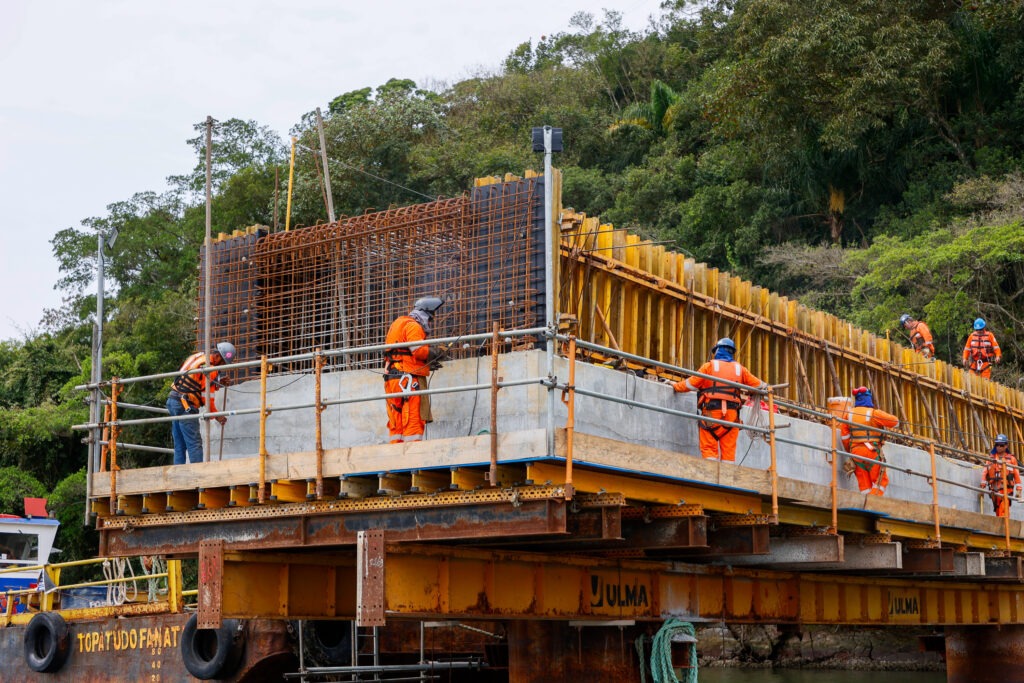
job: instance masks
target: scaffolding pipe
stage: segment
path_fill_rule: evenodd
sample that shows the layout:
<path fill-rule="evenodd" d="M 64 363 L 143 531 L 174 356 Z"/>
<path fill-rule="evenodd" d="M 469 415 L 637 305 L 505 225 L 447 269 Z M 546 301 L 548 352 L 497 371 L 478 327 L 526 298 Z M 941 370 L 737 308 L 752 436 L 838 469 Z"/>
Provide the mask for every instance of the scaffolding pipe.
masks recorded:
<path fill-rule="evenodd" d="M 141 411 L 162 414 L 169 414 L 168 410 L 164 408 L 153 406 L 120 402 L 119 405 L 122 408 L 136 409 Z M 110 401 L 105 399 L 101 402 L 105 405 L 109 405 Z"/>
<path fill-rule="evenodd" d="M 568 385 L 563 395 L 563 399 L 567 406 L 566 433 L 566 457 L 565 492 L 565 500 L 571 500 L 574 494 L 573 477 L 573 453 L 575 422 L 575 377 L 576 355 L 576 336 L 570 336 L 568 355 Z"/>
<path fill-rule="evenodd" d="M 770 465 L 769 469 L 771 488 L 771 502 L 773 519 L 777 520 L 779 511 L 776 439 L 775 410 L 774 401 L 774 389 L 769 386 L 767 392 L 769 430 L 768 435 L 770 455 Z"/>
<path fill-rule="evenodd" d="M 118 442 L 117 445 L 119 449 L 158 453 L 165 454 L 173 454 L 174 452 L 173 448 L 160 447 Z M 99 442 L 103 445 L 108 445 L 110 442 L 106 440 Z"/>
<path fill-rule="evenodd" d="M 187 420 L 208 420 L 222 416 L 227 417 L 243 415 L 256 415 L 261 412 L 261 408 L 250 408 L 206 413 L 199 415 L 189 415 L 133 419 L 117 421 L 118 425 L 156 424 Z M 488 383 L 403 392 L 399 395 L 406 397 L 488 390 L 492 386 Z M 399 394 L 380 394 L 369 396 L 328 400 L 322 402 L 324 406 L 342 405 L 363 402 L 382 401 L 393 398 Z M 536 384 L 547 386 L 547 377 L 536 377 L 519 380 L 502 381 L 498 383 L 499 389 Z M 275 407 L 275 411 L 283 411 L 315 408 L 317 403 L 309 402 Z M 73 425 L 73 430 L 83 430 L 93 428 L 91 424 Z"/>
<path fill-rule="evenodd" d="M 831 481 L 830 486 L 832 522 L 830 533 L 834 534 L 838 532 L 838 463 L 837 440 L 838 427 L 834 416 L 833 415 L 830 422 L 831 442 L 831 446 L 829 456 L 831 467 Z"/>
<path fill-rule="evenodd" d="M 116 484 L 118 467 L 117 462 L 117 442 L 120 432 L 120 427 L 117 422 L 118 400 L 120 390 L 120 386 L 117 377 L 113 377 L 111 387 L 111 418 L 109 452 L 110 452 L 110 513 L 115 515 L 117 498 L 116 493 Z"/>
<path fill-rule="evenodd" d="M 554 360 L 558 318 L 556 310 L 557 302 L 554 272 L 555 265 L 554 254 L 556 249 L 560 251 L 560 244 L 556 243 L 553 231 L 553 212 L 552 127 L 547 125 L 543 127 L 544 157 L 544 204 L 545 310 L 547 317 L 548 338 L 546 347 L 547 372 L 551 384 L 547 399 L 547 445 L 548 455 L 553 456 L 555 452 L 555 440 L 554 425 L 555 401 L 554 386 L 557 381 L 554 371 Z"/>
<path fill-rule="evenodd" d="M 934 522 L 935 540 L 941 548 L 941 533 L 938 489 L 936 456 L 934 440 L 928 443 L 931 471 L 930 482 L 932 490 L 932 505 Z"/>
<path fill-rule="evenodd" d="M 497 402 L 499 386 L 498 366 L 499 336 L 499 326 L 496 320 L 493 325 L 491 345 L 491 380 L 490 431 L 490 463 L 488 475 L 489 484 L 493 487 L 498 487 L 497 463 L 498 457 L 497 412 Z"/>
<path fill-rule="evenodd" d="M 316 500 L 323 500 L 323 464 L 324 452 L 322 434 L 322 414 L 326 407 L 322 402 L 322 369 L 325 361 L 319 347 L 316 351 L 315 368 L 315 438 L 316 460 L 316 477 L 315 490 Z"/>
<path fill-rule="evenodd" d="M 492 339 L 492 332 L 444 337 L 419 341 L 390 344 L 379 344 L 353 348 L 335 349 L 322 352 L 325 358 L 332 358 L 354 354 L 365 354 L 424 345 L 436 345 L 478 342 Z M 118 380 L 124 385 L 191 375 L 209 373 L 211 368 L 190 370 L 186 372 L 176 371 L 146 375 Z M 313 360 L 316 355 L 312 352 L 283 356 L 269 357 L 271 364 L 280 365 L 305 360 Z M 502 332 L 502 336 L 507 340 L 519 337 L 547 334 L 547 328 L 536 327 Z M 255 360 L 220 365 L 215 368 L 219 372 L 260 367 L 261 360 Z M 101 382 L 74 386 L 76 391 L 84 391 L 109 386 L 110 382 Z"/>
<path fill-rule="evenodd" d="M 267 452 L 266 445 L 266 419 L 269 414 L 266 407 L 266 383 L 269 366 L 266 355 L 261 357 L 260 393 L 259 452 L 259 470 L 258 503 L 262 505 L 265 501 Z"/>

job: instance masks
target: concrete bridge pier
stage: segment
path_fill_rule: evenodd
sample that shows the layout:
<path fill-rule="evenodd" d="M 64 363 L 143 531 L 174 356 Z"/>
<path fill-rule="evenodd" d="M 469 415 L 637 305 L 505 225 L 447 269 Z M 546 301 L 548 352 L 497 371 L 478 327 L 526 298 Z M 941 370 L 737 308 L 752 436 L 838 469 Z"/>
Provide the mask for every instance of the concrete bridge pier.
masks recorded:
<path fill-rule="evenodd" d="M 947 683 L 1007 683 L 1011 681 L 1024 681 L 1024 626 L 946 627 L 945 645 L 947 670 Z"/>

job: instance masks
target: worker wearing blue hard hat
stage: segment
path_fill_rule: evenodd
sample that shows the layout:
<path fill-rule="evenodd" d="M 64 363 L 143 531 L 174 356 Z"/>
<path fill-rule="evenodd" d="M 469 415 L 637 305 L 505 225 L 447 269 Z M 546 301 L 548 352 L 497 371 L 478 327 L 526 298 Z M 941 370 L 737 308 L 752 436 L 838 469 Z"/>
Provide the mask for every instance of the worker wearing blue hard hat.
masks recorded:
<path fill-rule="evenodd" d="M 847 452 L 860 457 L 856 459 L 848 459 L 844 469 L 856 475 L 861 493 L 880 496 L 884 494 L 889 482 L 882 448 L 886 437 L 881 430 L 893 430 L 900 424 L 896 417 L 875 407 L 873 395 L 868 387 L 861 386 L 853 389 L 854 406 L 850 411 L 848 420 L 857 426 L 842 423 L 840 429 L 844 448 Z"/>
<path fill-rule="evenodd" d="M 731 386 L 708 378 L 695 376 L 673 384 L 675 392 L 698 391 L 698 407 L 704 416 L 734 423 L 739 423 L 739 410 L 742 404 L 740 387 Z M 712 349 L 715 356 L 697 371 L 701 374 L 756 388 L 763 388 L 765 384 L 734 359 L 737 348 L 732 338 L 722 337 Z M 699 439 L 702 458 L 734 462 L 739 428 L 700 420 L 699 425 Z"/>
<path fill-rule="evenodd" d="M 973 324 L 973 331 L 968 337 L 963 350 L 962 358 L 964 366 L 968 368 L 971 373 L 988 379 L 991 375 L 991 365 L 1000 363 L 1002 358 L 1001 350 L 995 336 L 987 328 L 986 321 L 982 318 L 977 318 Z"/>
<path fill-rule="evenodd" d="M 999 517 L 1008 517 L 1013 494 L 1020 494 L 1021 480 L 1018 461 L 1010 451 L 1008 437 L 1004 434 L 999 434 L 995 439 L 990 453 L 992 460 L 983 470 L 982 486 L 989 489 L 995 513 Z"/>

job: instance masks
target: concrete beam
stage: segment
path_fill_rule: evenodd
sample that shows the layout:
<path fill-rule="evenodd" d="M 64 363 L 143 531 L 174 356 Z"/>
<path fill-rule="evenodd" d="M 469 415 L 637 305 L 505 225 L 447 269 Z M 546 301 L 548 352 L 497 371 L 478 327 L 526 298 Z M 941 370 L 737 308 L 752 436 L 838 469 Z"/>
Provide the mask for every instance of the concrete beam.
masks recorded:
<path fill-rule="evenodd" d="M 735 565 L 768 565 L 784 568 L 794 565 L 802 566 L 807 563 L 821 564 L 822 563 L 841 564 L 844 559 L 844 550 L 843 537 L 836 535 L 819 535 L 788 538 L 771 538 L 768 554 L 759 556 L 743 556 L 731 558 L 715 563 Z"/>
<path fill-rule="evenodd" d="M 853 544 L 843 546 L 843 561 L 838 563 L 832 562 L 814 563 L 810 562 L 801 564 L 798 568 L 804 571 L 889 571 L 902 569 L 902 545 L 899 541 L 889 543 Z"/>
<path fill-rule="evenodd" d="M 986 566 L 984 554 L 979 552 L 954 553 L 954 574 L 958 576 L 986 576 Z"/>

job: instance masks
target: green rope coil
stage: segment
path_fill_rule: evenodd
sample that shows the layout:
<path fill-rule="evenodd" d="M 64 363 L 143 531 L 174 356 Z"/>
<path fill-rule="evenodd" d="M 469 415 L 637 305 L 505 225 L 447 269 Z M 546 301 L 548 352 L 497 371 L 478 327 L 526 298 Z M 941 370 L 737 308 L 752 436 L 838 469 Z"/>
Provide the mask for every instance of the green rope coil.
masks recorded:
<path fill-rule="evenodd" d="M 672 663 L 671 647 L 673 636 L 683 634 L 696 638 L 695 629 L 691 623 L 673 619 L 666 621 L 653 638 L 650 667 L 654 683 L 698 683 L 698 665 L 696 644 L 690 648 L 689 668 L 685 670 L 684 680 L 680 680 L 676 675 Z M 644 646 L 646 639 L 645 635 L 641 635 L 634 641 L 641 663 L 644 656 Z M 641 683 L 646 683 L 646 667 L 641 666 Z"/>

